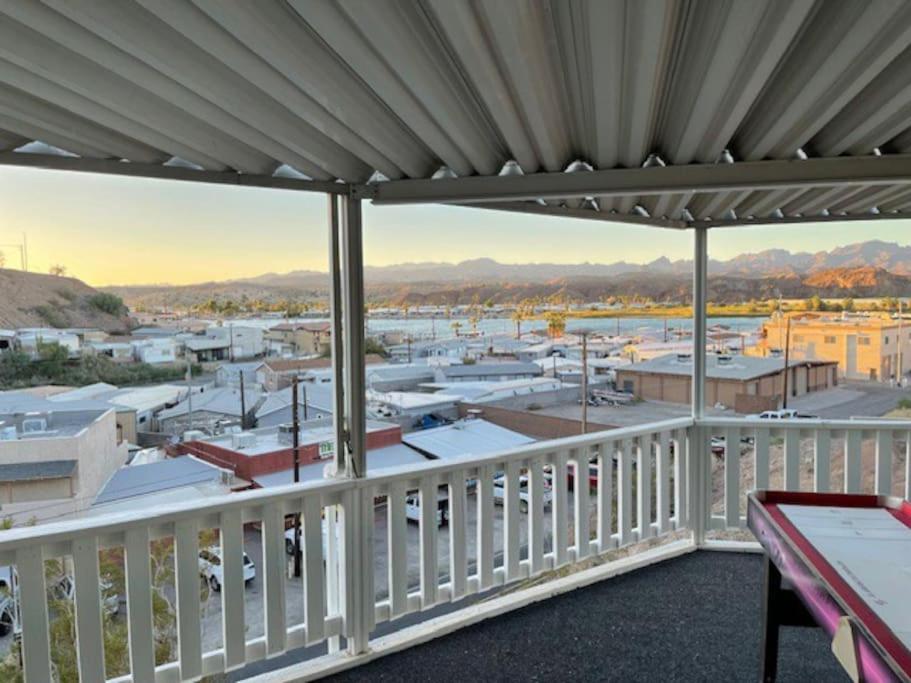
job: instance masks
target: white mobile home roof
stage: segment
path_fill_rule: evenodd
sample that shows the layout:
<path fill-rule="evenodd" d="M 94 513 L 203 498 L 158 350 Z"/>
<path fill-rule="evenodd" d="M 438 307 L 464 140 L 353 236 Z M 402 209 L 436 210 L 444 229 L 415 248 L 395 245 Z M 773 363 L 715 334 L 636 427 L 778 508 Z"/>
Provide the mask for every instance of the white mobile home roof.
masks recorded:
<path fill-rule="evenodd" d="M 472 455 L 479 456 L 532 443 L 535 439 L 499 426 L 482 419 L 463 420 L 450 425 L 405 434 L 402 439 L 404 443 L 432 457 L 444 459 Z"/>

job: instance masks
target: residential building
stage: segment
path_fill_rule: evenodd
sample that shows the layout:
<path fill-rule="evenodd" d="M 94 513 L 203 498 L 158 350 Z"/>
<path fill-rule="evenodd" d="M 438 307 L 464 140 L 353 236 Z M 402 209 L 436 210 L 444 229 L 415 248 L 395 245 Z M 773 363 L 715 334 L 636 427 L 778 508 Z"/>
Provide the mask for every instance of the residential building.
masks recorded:
<path fill-rule="evenodd" d="M 0 329 L 0 352 L 10 351 L 15 348 L 17 335 L 16 330 L 8 329 Z"/>
<path fill-rule="evenodd" d="M 118 512 L 220 496 L 249 487 L 249 482 L 236 477 L 232 469 L 218 466 L 190 455 L 173 458 L 166 458 L 153 462 L 125 465 L 116 470 L 99 492 L 92 505 L 92 511 L 100 513 Z"/>
<path fill-rule="evenodd" d="M 238 388 L 228 387 L 215 387 L 196 392 L 173 406 L 164 409 L 157 413 L 156 418 L 157 432 L 178 436 L 189 430 L 201 430 L 210 434 L 218 434 L 233 426 L 243 427 L 253 423 L 255 413 L 264 395 L 256 388 L 245 389 L 242 393 Z"/>
<path fill-rule="evenodd" d="M 226 361 L 230 359 L 230 341 L 224 337 L 217 337 L 215 338 L 194 336 L 184 340 L 185 355 L 191 361 L 197 363 L 201 363 L 221 361 Z"/>
<path fill-rule="evenodd" d="M 790 343 L 789 354 L 791 358 L 829 360 L 837 363 L 839 376 L 849 380 L 896 381 L 911 370 L 911 319 L 900 321 L 886 314 L 828 314 L 807 313 L 771 319 L 763 323 L 761 339 L 754 352 L 764 355 L 783 354 L 787 338 L 788 318 L 790 322 Z"/>
<path fill-rule="evenodd" d="M 705 402 L 707 406 L 722 405 L 739 413 L 754 413 L 781 407 L 785 387 L 784 358 L 706 354 Z M 668 354 L 650 360 L 616 368 L 616 384 L 618 389 L 631 393 L 642 399 L 686 404 L 691 401 L 692 356 L 688 354 Z M 835 361 L 792 359 L 789 363 L 787 382 L 788 397 L 793 397 L 834 387 L 837 383 L 837 370 Z"/>
<path fill-rule="evenodd" d="M 97 493 L 114 472 L 127 461 L 127 445 L 119 439 L 114 409 L 81 404 L 62 405 L 17 392 L 0 396 L 0 516 L 11 518 L 15 524 L 49 521 L 77 514 L 87 509 Z"/>
<path fill-rule="evenodd" d="M 56 344 L 66 349 L 70 357 L 74 358 L 79 356 L 82 346 L 79 336 L 72 332 L 50 328 L 22 328 L 17 331 L 17 345 L 21 351 L 28 354 L 34 358 L 38 357 L 40 353 L 40 347 L 45 344 Z"/>
<path fill-rule="evenodd" d="M 178 344 L 175 337 L 165 336 L 158 337 L 153 336 L 145 338 L 133 340 L 131 343 L 135 360 L 149 364 L 175 363 L 178 358 Z"/>
<path fill-rule="evenodd" d="M 241 383 L 241 376 L 243 376 L 243 383 L 245 388 L 254 388 L 261 389 L 262 387 L 258 377 L 258 370 L 262 365 L 261 361 L 256 360 L 252 361 L 231 363 L 223 363 L 218 366 L 215 373 L 215 383 L 216 387 L 226 387 L 239 388 Z"/>
<path fill-rule="evenodd" d="M 452 424 L 410 433 L 403 436 L 403 442 L 428 457 L 434 459 L 448 459 L 469 456 L 480 456 L 534 443 L 535 439 L 484 420 L 477 418 L 461 420 Z"/>
<path fill-rule="evenodd" d="M 481 362 L 477 363 L 456 364 L 439 366 L 435 368 L 435 382 L 488 381 L 498 381 L 528 379 L 539 377 L 543 374 L 542 368 L 533 362 Z"/>
<path fill-rule="evenodd" d="M 160 411 L 177 405 L 186 396 L 190 389 L 186 386 L 170 384 L 120 388 L 104 383 L 96 383 L 54 395 L 50 400 L 58 402 L 87 399 L 104 402 L 117 410 L 119 416 L 121 410 L 130 411 L 135 415 L 132 430 L 124 423 L 124 434 L 155 431 L 154 418 Z M 131 438 L 130 442 L 137 442 Z"/>
<path fill-rule="evenodd" d="M 174 447 L 177 453 L 193 455 L 217 466 L 233 470 L 236 476 L 255 482 L 264 475 L 288 470 L 294 466 L 293 431 L 290 424 L 225 434 L 209 438 L 186 441 Z M 334 429 L 330 420 L 323 419 L 302 423 L 299 435 L 298 457 L 301 465 L 319 464 L 324 465 L 332 461 L 335 451 Z M 398 425 L 382 422 L 368 421 L 366 440 L 368 450 L 383 448 L 402 443 L 401 431 Z"/>
<path fill-rule="evenodd" d="M 453 361 L 460 360 L 468 355 L 469 341 L 463 337 L 452 339 L 428 340 L 410 340 L 406 336 L 406 342 L 397 345 L 389 346 L 387 350 L 391 359 L 395 362 L 409 363 L 423 359 L 434 360 L 446 359 Z"/>
<path fill-rule="evenodd" d="M 255 371 L 257 383 L 266 391 L 274 392 L 289 386 L 294 376 L 307 380 L 321 381 L 315 378 L 331 378 L 331 372 L 319 374 L 311 374 L 316 371 L 323 370 L 331 370 L 331 357 L 310 357 L 308 358 L 295 358 L 283 359 L 271 358 L 264 361 L 257 366 Z M 375 354 L 368 354 L 365 358 L 365 364 L 368 366 L 386 363 L 383 358 Z"/>
<path fill-rule="evenodd" d="M 228 354 L 227 359 L 234 360 L 249 359 L 259 357 L 265 354 L 264 331 L 260 327 L 230 323 L 222 325 L 208 327 L 205 332 L 205 338 L 227 342 Z"/>
<path fill-rule="evenodd" d="M 332 388 L 327 385 L 302 382 L 298 386 L 298 398 L 299 420 L 304 421 L 323 419 L 331 417 L 333 410 Z M 293 399 L 292 386 L 265 395 L 263 400 L 256 410 L 255 419 L 257 427 L 273 427 L 291 422 L 293 409 L 292 405 Z"/>
<path fill-rule="evenodd" d="M 294 355 L 321 355 L 329 352 L 331 341 L 331 326 L 329 322 L 318 322 L 291 322 L 281 323 L 270 328 L 265 333 L 265 339 L 270 343 L 290 347 Z"/>
<path fill-rule="evenodd" d="M 129 342 L 121 341 L 106 341 L 94 341 L 86 343 L 85 348 L 97 355 L 105 356 L 118 363 L 129 363 L 134 361 L 133 347 Z"/>

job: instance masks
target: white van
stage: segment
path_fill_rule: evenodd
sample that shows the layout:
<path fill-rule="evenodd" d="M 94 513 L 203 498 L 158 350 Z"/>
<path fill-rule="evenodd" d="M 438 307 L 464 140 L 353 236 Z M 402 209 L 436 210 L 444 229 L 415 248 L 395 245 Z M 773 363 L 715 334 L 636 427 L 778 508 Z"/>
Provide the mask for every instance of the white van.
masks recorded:
<path fill-rule="evenodd" d="M 523 512 L 527 512 L 531 500 L 529 488 L 529 478 L 527 474 L 519 475 L 519 504 L 520 508 Z M 505 489 L 506 479 L 505 474 L 501 473 L 495 477 L 494 482 L 493 494 L 495 503 L 503 504 L 505 500 Z M 543 505 L 546 509 L 551 504 L 553 496 L 552 486 L 545 476 L 544 481 L 542 495 Z"/>

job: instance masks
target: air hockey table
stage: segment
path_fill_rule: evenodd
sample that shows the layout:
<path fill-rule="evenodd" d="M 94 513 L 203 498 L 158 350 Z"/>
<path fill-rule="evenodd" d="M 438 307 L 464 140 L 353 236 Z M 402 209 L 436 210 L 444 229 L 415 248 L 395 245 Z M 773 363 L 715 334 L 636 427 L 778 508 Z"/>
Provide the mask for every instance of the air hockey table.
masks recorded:
<path fill-rule="evenodd" d="M 748 497 L 747 524 L 765 551 L 765 581 L 763 601 L 763 644 L 761 681 L 775 681 L 777 673 L 778 634 L 780 626 L 820 626 L 832 640 L 832 651 L 852 680 L 872 682 L 911 681 L 911 503 L 897 498 L 869 495 L 758 491 Z"/>

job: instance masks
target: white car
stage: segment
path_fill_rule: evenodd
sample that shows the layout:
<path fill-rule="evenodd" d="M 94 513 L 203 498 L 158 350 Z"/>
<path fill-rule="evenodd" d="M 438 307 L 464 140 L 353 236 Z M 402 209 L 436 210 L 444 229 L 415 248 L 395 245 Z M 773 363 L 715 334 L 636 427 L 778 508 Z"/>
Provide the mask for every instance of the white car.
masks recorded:
<path fill-rule="evenodd" d="M 287 555 L 293 556 L 294 548 L 294 538 L 295 530 L 293 525 L 284 531 L 285 547 Z M 324 517 L 321 522 L 322 536 L 322 550 L 324 562 L 328 555 L 328 524 Z M 340 543 L 340 531 L 341 523 L 336 528 L 336 535 L 337 547 Z M 301 537 L 300 541 L 302 550 L 301 551 L 303 554 L 303 527 L 301 527 Z"/>
<path fill-rule="evenodd" d="M 796 419 L 814 419 L 817 417 L 813 415 L 802 414 L 794 409 L 780 409 L 778 410 L 773 410 L 765 411 L 757 415 L 751 416 L 754 419 L 773 420 Z"/>
<path fill-rule="evenodd" d="M 223 583 L 223 572 L 222 559 L 219 548 L 208 548 L 200 551 L 199 556 L 199 565 L 200 573 L 205 579 L 213 591 L 219 592 Z M 255 577 L 255 564 L 244 551 L 243 556 L 243 576 L 245 585 Z"/>
<path fill-rule="evenodd" d="M 405 505 L 405 509 L 406 519 L 419 523 L 421 518 L 421 501 L 419 493 L 412 493 L 406 496 Z M 448 501 L 448 495 L 444 489 L 441 489 L 438 495 L 437 501 L 436 520 L 437 526 L 447 523 L 449 518 Z"/>
<path fill-rule="evenodd" d="M 529 480 L 528 475 L 519 475 L 519 504 L 522 511 L 527 512 L 530 503 Z M 493 494 L 495 503 L 503 504 L 505 499 L 505 487 L 506 479 L 505 474 L 500 473 L 495 477 L 494 482 Z M 545 478 L 542 494 L 543 506 L 546 508 L 551 504 L 553 496 L 552 488 L 546 477 Z"/>
<path fill-rule="evenodd" d="M 75 599 L 75 583 L 73 578 L 69 575 L 65 575 L 60 578 L 48 588 L 50 595 L 54 598 L 61 600 L 67 600 L 71 601 Z M 100 585 L 104 610 L 109 615 L 114 615 L 118 613 L 119 609 L 119 595 L 113 591 L 113 586 L 111 582 L 101 578 Z"/>

